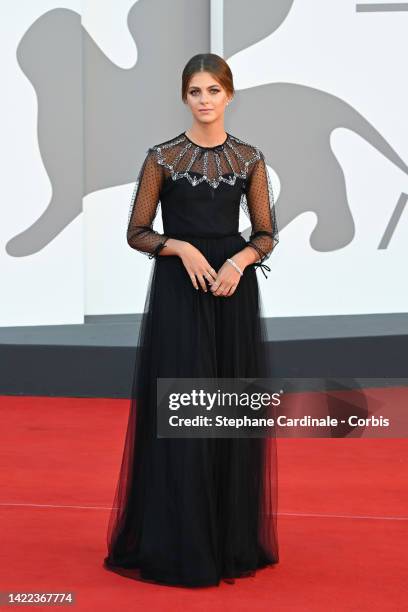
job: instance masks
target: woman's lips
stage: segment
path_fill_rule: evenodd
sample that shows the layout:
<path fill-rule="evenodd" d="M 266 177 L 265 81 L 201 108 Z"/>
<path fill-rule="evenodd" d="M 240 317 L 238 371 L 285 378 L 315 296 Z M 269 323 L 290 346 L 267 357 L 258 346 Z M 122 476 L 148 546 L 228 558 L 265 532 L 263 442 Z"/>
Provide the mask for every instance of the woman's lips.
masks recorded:
<path fill-rule="evenodd" d="M 213 109 L 199 109 L 199 112 L 209 112 Z"/>

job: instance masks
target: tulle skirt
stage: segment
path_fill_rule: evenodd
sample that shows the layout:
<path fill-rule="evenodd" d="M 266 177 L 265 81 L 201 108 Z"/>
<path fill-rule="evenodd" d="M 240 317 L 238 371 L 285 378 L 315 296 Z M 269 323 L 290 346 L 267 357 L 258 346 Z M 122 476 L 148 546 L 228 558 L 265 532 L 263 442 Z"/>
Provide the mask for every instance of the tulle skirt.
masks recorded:
<path fill-rule="evenodd" d="M 225 297 L 195 289 L 179 256 L 159 256 L 152 266 L 139 335 L 139 348 L 135 364 L 128 423 L 121 465 L 107 531 L 108 554 L 104 560 L 105 568 L 129 577 L 168 585 L 193 586 L 219 585 L 220 581 L 234 582 L 235 578 L 254 575 L 257 569 L 278 563 L 277 510 L 277 467 L 276 438 L 272 435 L 260 438 L 158 438 L 156 430 L 156 378 L 161 377 L 266 377 L 274 375 L 266 347 L 266 329 L 264 324 L 256 269 L 251 265 L 246 268 L 233 296 Z M 201 251 L 216 270 L 231 256 L 245 246 L 245 239 L 239 234 L 215 238 L 173 235 L 187 239 Z"/>

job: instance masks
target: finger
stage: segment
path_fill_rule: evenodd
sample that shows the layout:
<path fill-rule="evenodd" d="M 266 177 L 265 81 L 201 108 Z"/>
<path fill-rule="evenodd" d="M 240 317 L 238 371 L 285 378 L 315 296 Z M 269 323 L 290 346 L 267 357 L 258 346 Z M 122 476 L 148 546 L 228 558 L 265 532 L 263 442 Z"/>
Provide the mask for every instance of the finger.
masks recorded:
<path fill-rule="evenodd" d="M 207 292 L 207 288 L 204 276 L 202 274 L 196 273 L 196 275 L 201 286 L 204 291 Z"/>
<path fill-rule="evenodd" d="M 225 286 L 221 283 L 216 282 L 216 283 L 211 286 L 214 287 L 214 295 L 219 296 L 222 294 L 224 287 Z"/>
<path fill-rule="evenodd" d="M 196 279 L 195 274 L 191 273 L 193 272 L 188 272 L 192 283 L 195 288 L 196 289 L 198 290 L 199 288 Z"/>
<path fill-rule="evenodd" d="M 216 275 L 215 278 L 208 272 L 206 272 L 205 271 L 204 276 L 206 280 L 209 284 L 210 286 L 216 279 Z"/>
<path fill-rule="evenodd" d="M 213 269 L 215 268 L 209 268 L 208 273 L 210 277 L 211 281 L 213 279 L 214 281 L 217 277 L 217 272 Z"/>
<path fill-rule="evenodd" d="M 230 289 L 227 295 L 228 295 L 228 297 L 234 294 L 234 293 L 236 289 L 237 285 L 232 285 L 230 288 Z"/>

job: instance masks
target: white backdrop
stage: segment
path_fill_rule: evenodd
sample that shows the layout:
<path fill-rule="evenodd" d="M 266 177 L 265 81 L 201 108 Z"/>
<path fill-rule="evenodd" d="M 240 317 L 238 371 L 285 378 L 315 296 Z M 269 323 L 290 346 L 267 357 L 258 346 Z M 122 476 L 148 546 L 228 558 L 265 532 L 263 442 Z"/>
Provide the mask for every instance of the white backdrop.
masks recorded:
<path fill-rule="evenodd" d="M 91 149 L 100 129 L 97 122 L 102 104 L 115 109 L 108 128 L 114 130 L 120 117 L 121 79 L 151 60 L 153 70 L 134 74 L 131 83 L 140 98 L 161 97 L 152 86 L 157 77 L 157 63 L 132 30 L 133 22 L 148 29 L 153 12 L 168 10 L 166 0 L 125 1 L 49 2 L 27 0 L 8 4 L 1 31 L 4 94 L 1 100 L 2 141 L 1 147 L 3 175 L 0 235 L 0 262 L 2 286 L 0 326 L 82 323 L 84 314 L 113 314 L 142 312 L 152 261 L 126 244 L 126 224 L 133 184 L 129 171 L 124 179 L 119 168 L 131 162 L 135 179 L 147 147 L 190 127 L 190 116 L 179 99 L 178 121 L 172 122 L 172 115 L 161 117 L 157 132 L 151 127 L 157 116 L 143 117 L 143 137 L 128 150 L 107 135 L 102 145 Z M 313 92 L 315 105 L 327 106 L 327 94 L 333 99 L 333 126 L 327 134 L 328 151 L 335 157 L 344 175 L 348 205 L 354 222 L 354 236 L 343 248 L 321 251 L 311 246 L 309 238 L 319 219 L 315 211 L 305 210 L 291 219 L 292 201 L 280 201 L 286 182 L 300 180 L 288 151 L 285 177 L 268 161 L 278 207 L 280 242 L 267 262 L 271 269 L 267 279 L 258 271 L 265 316 L 294 316 L 408 312 L 408 292 L 404 279 L 408 237 L 407 174 L 383 143 L 408 163 L 406 44 L 408 12 L 359 12 L 351 0 L 296 0 L 280 25 L 267 35 L 226 58 L 233 72 L 236 90 L 243 93 L 262 84 L 294 84 Z M 180 21 L 177 9 L 186 10 L 182 1 L 173 1 L 174 24 L 164 17 L 163 28 L 168 33 L 167 48 L 176 45 L 174 75 L 164 87 L 174 87 L 174 101 L 179 98 L 181 69 L 192 54 L 210 49 L 188 47 L 174 29 Z M 31 53 L 44 39 L 58 57 L 61 78 L 57 90 L 66 87 L 61 100 L 72 105 L 82 91 L 83 116 L 80 103 L 71 117 L 62 103 L 49 104 L 54 76 L 42 54 Z M 71 60 L 67 35 L 66 52 L 61 54 L 60 34 L 51 40 L 48 27 L 65 30 L 69 33 L 83 27 L 87 71 Z M 102 58 L 117 98 L 89 100 L 94 94 L 92 66 L 100 67 L 92 55 Z M 68 150 L 69 130 L 63 132 L 67 117 L 73 118 L 88 156 L 83 175 L 76 169 L 83 152 L 73 139 Z M 344 108 L 351 109 L 382 136 L 383 142 L 377 145 L 365 127 L 354 129 L 343 121 Z M 83 212 L 64 224 L 78 192 L 84 183 Z M 282 122 L 299 122 L 299 135 L 307 121 L 307 108 L 300 117 L 283 108 Z M 378 247 L 400 199 L 400 213 L 384 248 Z M 250 116 L 243 135 L 251 134 L 251 121 L 257 122 L 257 131 L 268 117 Z M 55 210 L 43 224 L 38 221 L 55 198 Z M 302 152 L 305 166 L 314 154 L 313 148 Z M 128 139 L 138 132 L 128 119 Z M 67 94 L 77 80 L 75 98 L 68 99 Z M 153 227 L 162 231 L 160 212 Z M 164 61 L 162 49 L 156 45 L 158 60 Z M 239 126 L 234 124 L 231 132 L 240 137 Z M 71 62 L 69 81 L 64 60 Z M 109 176 L 110 167 L 115 166 L 116 176 Z M 50 10 L 46 20 L 36 23 Z M 82 132 L 81 116 L 87 128 Z M 108 123 L 104 116 L 99 125 Z"/>

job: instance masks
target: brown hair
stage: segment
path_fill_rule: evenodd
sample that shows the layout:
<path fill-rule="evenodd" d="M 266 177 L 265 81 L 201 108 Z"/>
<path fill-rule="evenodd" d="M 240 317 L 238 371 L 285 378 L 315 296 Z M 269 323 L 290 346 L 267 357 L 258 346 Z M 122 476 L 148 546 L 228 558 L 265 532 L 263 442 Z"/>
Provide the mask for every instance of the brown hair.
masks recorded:
<path fill-rule="evenodd" d="M 214 77 L 226 91 L 229 95 L 233 96 L 234 94 L 233 76 L 229 66 L 225 60 L 216 54 L 210 53 L 202 53 L 194 56 L 188 61 L 183 70 L 182 75 L 182 100 L 185 102 L 187 98 L 187 92 L 190 80 L 195 73 L 205 71 L 211 73 Z"/>

